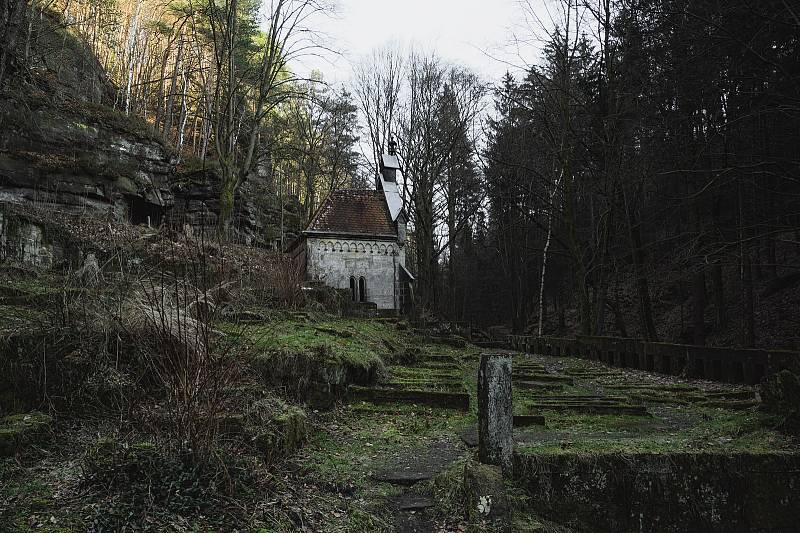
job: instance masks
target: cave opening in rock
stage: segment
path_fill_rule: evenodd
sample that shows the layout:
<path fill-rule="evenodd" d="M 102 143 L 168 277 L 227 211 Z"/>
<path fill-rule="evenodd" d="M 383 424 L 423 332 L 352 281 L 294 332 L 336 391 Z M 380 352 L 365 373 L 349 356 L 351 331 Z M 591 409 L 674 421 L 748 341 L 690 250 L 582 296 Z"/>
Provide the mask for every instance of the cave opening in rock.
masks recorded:
<path fill-rule="evenodd" d="M 133 224 L 138 225 L 159 226 L 163 221 L 165 210 L 163 206 L 147 201 L 139 197 L 129 197 L 129 221 Z"/>

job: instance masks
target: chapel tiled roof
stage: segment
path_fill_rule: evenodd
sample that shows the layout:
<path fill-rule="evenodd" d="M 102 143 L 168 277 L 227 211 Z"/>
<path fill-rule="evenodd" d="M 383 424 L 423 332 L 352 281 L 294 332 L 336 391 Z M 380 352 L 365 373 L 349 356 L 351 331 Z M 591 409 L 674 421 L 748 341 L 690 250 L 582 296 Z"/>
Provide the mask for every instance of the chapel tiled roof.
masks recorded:
<path fill-rule="evenodd" d="M 336 233 L 366 235 L 396 235 L 396 229 L 385 201 L 384 196 L 380 191 L 360 189 L 342 189 L 331 193 L 311 221 L 306 231 L 311 232 Z"/>

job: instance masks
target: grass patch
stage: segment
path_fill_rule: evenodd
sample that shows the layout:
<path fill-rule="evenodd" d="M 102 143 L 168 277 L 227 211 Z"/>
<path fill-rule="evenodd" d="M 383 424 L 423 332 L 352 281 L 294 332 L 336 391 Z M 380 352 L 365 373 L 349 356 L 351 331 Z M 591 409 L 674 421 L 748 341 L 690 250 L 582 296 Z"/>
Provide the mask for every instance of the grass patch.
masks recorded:
<path fill-rule="evenodd" d="M 546 434 L 539 442 L 527 443 L 519 449 L 524 453 L 547 454 L 665 453 L 700 452 L 719 452 L 734 453 L 738 452 L 763 453 L 790 450 L 794 447 L 790 438 L 774 430 L 774 419 L 768 415 L 754 411 L 733 411 L 721 409 L 695 408 L 665 408 L 651 419 L 625 415 L 582 415 L 543 411 L 550 434 Z M 670 419 L 680 415 L 680 424 Z"/>
<path fill-rule="evenodd" d="M 474 422 L 474 415 L 449 409 L 425 408 L 409 405 L 376 406 L 364 403 L 340 409 L 329 416 L 338 422 L 329 426 L 329 431 L 320 431 L 312 438 L 301 459 L 303 465 L 316 476 L 333 481 L 340 486 L 364 490 L 369 487 L 368 476 L 374 466 L 394 453 L 416 446 L 422 446 L 431 439 L 445 435 L 452 436 L 461 428 Z"/>
<path fill-rule="evenodd" d="M 299 353 L 320 353 L 319 348 L 326 347 L 325 353 L 331 363 L 347 363 L 359 366 L 374 364 L 377 358 L 382 361 L 391 357 L 393 353 L 384 341 L 389 341 L 393 346 L 404 345 L 408 342 L 401 333 L 383 323 L 363 320 L 328 317 L 313 321 L 301 320 L 287 316 L 267 325 L 249 327 L 247 334 L 257 348 L 266 354 L 284 351 Z"/>

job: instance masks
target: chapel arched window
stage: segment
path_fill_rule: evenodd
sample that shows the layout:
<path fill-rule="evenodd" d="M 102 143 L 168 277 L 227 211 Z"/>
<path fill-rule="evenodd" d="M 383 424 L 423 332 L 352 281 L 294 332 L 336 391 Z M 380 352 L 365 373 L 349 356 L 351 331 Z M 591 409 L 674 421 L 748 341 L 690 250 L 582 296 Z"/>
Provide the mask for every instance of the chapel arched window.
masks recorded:
<path fill-rule="evenodd" d="M 359 288 L 360 301 L 362 302 L 366 302 L 367 301 L 366 296 L 366 284 L 365 279 L 364 277 L 360 277 L 358 282 Z"/>

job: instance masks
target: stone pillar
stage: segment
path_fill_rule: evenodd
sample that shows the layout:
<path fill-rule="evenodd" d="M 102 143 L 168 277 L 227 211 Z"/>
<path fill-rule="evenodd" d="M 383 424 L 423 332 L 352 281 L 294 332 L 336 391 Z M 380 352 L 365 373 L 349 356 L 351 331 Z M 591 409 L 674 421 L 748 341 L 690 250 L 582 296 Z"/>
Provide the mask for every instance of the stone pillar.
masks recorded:
<path fill-rule="evenodd" d="M 512 361 L 508 354 L 486 353 L 481 355 L 480 367 L 478 374 L 478 419 L 479 459 L 482 463 L 501 466 L 504 472 L 510 473 L 512 461 L 513 439 L 512 386 Z"/>

